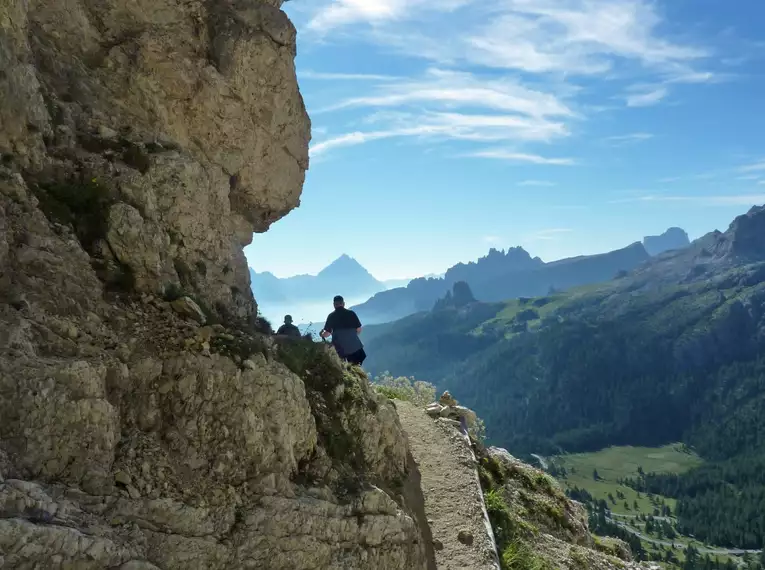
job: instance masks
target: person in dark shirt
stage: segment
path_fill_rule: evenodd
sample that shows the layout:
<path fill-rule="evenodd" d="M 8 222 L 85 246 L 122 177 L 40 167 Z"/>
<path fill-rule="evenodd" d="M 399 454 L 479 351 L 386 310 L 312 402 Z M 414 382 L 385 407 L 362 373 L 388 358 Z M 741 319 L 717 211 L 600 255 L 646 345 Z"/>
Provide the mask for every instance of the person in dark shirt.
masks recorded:
<path fill-rule="evenodd" d="M 294 326 L 292 316 L 286 315 L 284 318 L 284 324 L 279 327 L 276 334 L 291 337 L 300 338 L 301 334 L 297 326 Z"/>
<path fill-rule="evenodd" d="M 333 300 L 335 310 L 328 316 L 323 329 L 320 334 L 323 339 L 332 336 L 332 343 L 341 359 L 354 364 L 361 365 L 366 357 L 362 342 L 359 337 L 362 327 L 358 317 L 354 311 L 345 308 L 343 296 L 336 296 Z"/>

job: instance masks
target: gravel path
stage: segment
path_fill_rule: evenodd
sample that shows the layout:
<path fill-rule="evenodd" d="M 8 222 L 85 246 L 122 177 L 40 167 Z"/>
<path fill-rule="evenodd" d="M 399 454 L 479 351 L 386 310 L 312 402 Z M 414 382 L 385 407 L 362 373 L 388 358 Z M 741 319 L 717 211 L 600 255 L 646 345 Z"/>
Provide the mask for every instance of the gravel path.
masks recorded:
<path fill-rule="evenodd" d="M 433 420 L 421 409 L 409 403 L 396 400 L 396 405 L 401 423 L 408 437 L 413 456 L 420 472 L 426 514 L 432 534 L 438 570 L 499 570 L 493 536 L 484 514 L 483 498 L 477 475 L 474 456 L 466 439 L 456 428 L 442 422 Z"/>

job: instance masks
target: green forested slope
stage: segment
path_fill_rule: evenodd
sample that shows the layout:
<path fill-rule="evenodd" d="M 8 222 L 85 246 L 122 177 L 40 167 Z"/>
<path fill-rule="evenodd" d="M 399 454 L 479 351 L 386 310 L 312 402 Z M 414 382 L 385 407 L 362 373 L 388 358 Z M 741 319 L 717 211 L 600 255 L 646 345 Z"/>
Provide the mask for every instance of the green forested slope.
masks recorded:
<path fill-rule="evenodd" d="M 708 460 L 702 473 L 683 475 L 674 495 L 681 500 L 681 522 L 690 533 L 704 533 L 702 520 L 729 515 L 731 531 L 714 537 L 722 543 L 760 547 L 765 536 L 765 509 L 744 508 L 744 502 L 762 504 L 762 478 L 754 472 L 732 478 L 726 465 L 751 465 L 765 457 L 765 249 L 765 210 L 757 209 L 736 220 L 728 232 L 708 235 L 683 253 L 663 256 L 643 270 L 602 285 L 542 299 L 509 301 L 503 304 L 475 304 L 416 315 L 375 329 L 366 344 L 371 372 L 386 370 L 434 382 L 442 389 L 449 389 L 485 419 L 490 440 L 516 454 L 595 450 L 611 445 L 658 445 L 682 439 Z M 708 477 L 702 498 L 690 482 L 700 476 Z"/>

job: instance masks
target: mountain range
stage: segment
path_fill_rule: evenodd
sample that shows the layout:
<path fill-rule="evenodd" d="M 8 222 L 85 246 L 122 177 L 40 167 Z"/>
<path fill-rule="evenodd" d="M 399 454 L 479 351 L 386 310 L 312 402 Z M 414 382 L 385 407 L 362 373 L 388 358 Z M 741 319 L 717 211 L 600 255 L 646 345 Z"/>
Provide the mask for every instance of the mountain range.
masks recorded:
<path fill-rule="evenodd" d="M 365 323 L 379 323 L 393 321 L 417 312 L 429 310 L 456 282 L 463 281 L 469 284 L 476 297 L 483 301 L 496 301 L 519 297 L 531 297 L 543 295 L 555 290 L 564 290 L 572 287 L 609 280 L 620 272 L 632 270 L 657 255 L 689 246 L 690 242 L 687 233 L 679 228 L 671 228 L 659 236 L 649 236 L 624 248 L 598 255 L 580 256 L 547 263 L 536 257 L 532 258 L 528 252 L 519 246 L 505 251 L 491 249 L 487 255 L 474 262 L 460 263 L 450 268 L 442 278 L 420 278 L 410 281 L 407 286 L 379 292 L 366 302 L 352 307 Z"/>
<path fill-rule="evenodd" d="M 455 303 L 457 289 L 434 308 L 391 323 L 367 327 L 363 336 L 369 358 L 364 365 L 373 373 L 389 372 L 432 382 L 455 393 L 485 420 L 490 441 L 520 456 L 596 450 L 613 445 L 655 446 L 680 441 L 695 449 L 706 461 L 701 467 L 679 476 L 648 477 L 634 484 L 644 492 L 662 493 L 677 500 L 678 525 L 697 538 L 725 546 L 763 548 L 765 523 L 765 207 L 758 207 L 735 219 L 726 232 L 713 231 L 684 248 L 661 252 L 641 263 L 640 244 L 630 247 L 638 266 L 603 282 L 526 298 L 490 302 L 472 301 L 461 283 L 460 303 Z M 647 240 L 655 253 L 656 240 Z"/>

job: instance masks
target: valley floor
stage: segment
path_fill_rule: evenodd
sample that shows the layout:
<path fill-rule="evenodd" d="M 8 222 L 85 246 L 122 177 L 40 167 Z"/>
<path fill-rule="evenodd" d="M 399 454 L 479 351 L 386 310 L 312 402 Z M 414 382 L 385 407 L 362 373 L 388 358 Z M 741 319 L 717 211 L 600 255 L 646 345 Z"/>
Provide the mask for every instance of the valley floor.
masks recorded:
<path fill-rule="evenodd" d="M 671 538 L 655 533 L 648 534 L 645 530 L 645 518 L 649 517 L 658 522 L 665 522 L 674 527 L 676 520 L 674 516 L 676 501 L 668 497 L 642 494 L 620 483 L 622 479 L 636 477 L 639 468 L 646 473 L 683 473 L 702 464 L 703 460 L 681 444 L 673 444 L 658 448 L 634 447 L 612 447 L 597 452 L 565 455 L 549 458 L 534 456 L 545 469 L 551 469 L 565 489 L 584 489 L 596 500 L 606 500 L 610 511 L 609 520 L 640 539 L 647 551 L 673 549 L 680 560 L 691 545 L 702 555 L 708 555 L 722 561 L 732 558 L 735 562 L 747 554 L 756 554 L 762 551 L 719 547 L 703 544 L 691 537 L 680 535 Z"/>

